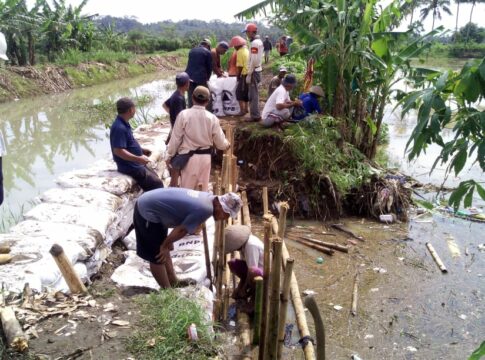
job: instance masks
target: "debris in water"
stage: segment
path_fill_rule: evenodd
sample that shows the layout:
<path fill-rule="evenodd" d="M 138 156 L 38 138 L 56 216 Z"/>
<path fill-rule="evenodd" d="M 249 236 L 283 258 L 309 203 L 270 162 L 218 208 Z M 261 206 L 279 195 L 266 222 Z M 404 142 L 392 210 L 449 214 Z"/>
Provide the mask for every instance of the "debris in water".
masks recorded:
<path fill-rule="evenodd" d="M 481 251 L 485 251 L 485 244 L 479 244 L 478 247 L 479 250 Z"/>
<path fill-rule="evenodd" d="M 364 339 L 373 339 L 374 337 L 374 335 L 372 334 L 366 334 L 364 337 Z"/>
<path fill-rule="evenodd" d="M 459 318 L 463 320 L 466 320 L 467 319 L 467 315 L 463 314 L 459 315 Z"/>
<path fill-rule="evenodd" d="M 446 238 L 447 244 L 451 254 L 453 258 L 456 258 L 461 256 L 461 252 L 453 236 L 449 234 L 448 234 Z"/>
<path fill-rule="evenodd" d="M 392 214 L 382 214 L 379 216 L 379 220 L 384 223 L 390 223 L 394 222 L 394 218 Z"/>
<path fill-rule="evenodd" d="M 412 346 L 409 346 L 404 349 L 410 352 L 417 352 L 418 349 Z"/>
<path fill-rule="evenodd" d="M 373 268 L 374 271 L 382 274 L 387 273 L 387 270 L 383 268 L 377 267 Z"/>
<path fill-rule="evenodd" d="M 110 323 L 117 326 L 125 327 L 129 325 L 130 323 L 128 321 L 122 320 L 115 320 Z"/>
<path fill-rule="evenodd" d="M 342 306 L 338 305 L 334 305 L 333 308 L 338 311 L 342 310 L 344 308 Z"/>
<path fill-rule="evenodd" d="M 316 262 L 318 264 L 323 264 L 324 260 L 322 257 L 317 257 Z"/>
<path fill-rule="evenodd" d="M 305 290 L 301 293 L 305 296 L 312 296 L 318 294 L 315 291 L 308 289 Z"/>
<path fill-rule="evenodd" d="M 354 354 L 351 356 L 351 359 L 354 360 L 361 360 L 363 359 L 358 356 L 359 355 Z"/>
<path fill-rule="evenodd" d="M 379 288 L 371 288 L 370 291 L 373 292 L 378 292 L 379 290 Z"/>

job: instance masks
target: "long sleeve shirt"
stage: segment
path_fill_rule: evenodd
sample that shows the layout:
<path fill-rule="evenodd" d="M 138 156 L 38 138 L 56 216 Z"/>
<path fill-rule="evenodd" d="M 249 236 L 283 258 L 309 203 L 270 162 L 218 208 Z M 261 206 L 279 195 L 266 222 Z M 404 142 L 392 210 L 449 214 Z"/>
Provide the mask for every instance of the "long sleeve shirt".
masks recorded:
<path fill-rule="evenodd" d="M 193 150 L 202 149 L 206 149 L 213 146 L 220 150 L 227 150 L 230 145 L 226 138 L 220 125 L 219 120 L 215 115 L 209 112 L 201 105 L 194 105 L 192 108 L 184 110 L 178 114 L 172 133 L 167 152 L 169 160 L 178 153 L 185 154 Z"/>
<path fill-rule="evenodd" d="M 250 46 L 250 54 L 248 66 L 248 73 L 251 74 L 255 71 L 259 72 L 262 71 L 262 63 L 264 48 L 263 43 L 260 39 L 256 38 L 257 39 L 252 40 Z"/>
<path fill-rule="evenodd" d="M 211 52 L 203 46 L 198 46 L 198 47 L 191 49 L 188 56 L 188 61 L 186 69 L 186 72 L 194 83 L 200 85 L 205 85 L 209 79 L 212 73 L 212 59 Z"/>

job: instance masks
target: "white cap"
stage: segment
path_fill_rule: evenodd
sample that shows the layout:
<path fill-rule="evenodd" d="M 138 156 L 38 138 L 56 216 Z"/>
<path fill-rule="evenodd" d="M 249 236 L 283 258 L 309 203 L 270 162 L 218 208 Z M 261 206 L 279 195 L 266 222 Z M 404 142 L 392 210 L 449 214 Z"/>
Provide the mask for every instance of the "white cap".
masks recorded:
<path fill-rule="evenodd" d="M 228 214 L 233 218 L 236 218 L 242 206 L 242 201 L 238 195 L 232 192 L 230 192 L 223 195 L 221 195 L 217 196 L 218 200 L 221 205 L 224 212 Z"/>

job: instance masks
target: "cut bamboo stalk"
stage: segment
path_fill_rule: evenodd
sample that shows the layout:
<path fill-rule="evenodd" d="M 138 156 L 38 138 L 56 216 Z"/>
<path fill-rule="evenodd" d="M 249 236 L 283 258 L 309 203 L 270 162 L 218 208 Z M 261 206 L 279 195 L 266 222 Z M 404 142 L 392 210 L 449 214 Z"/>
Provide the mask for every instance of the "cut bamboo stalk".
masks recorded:
<path fill-rule="evenodd" d="M 28 340 L 23 331 L 18 321 L 12 308 L 8 306 L 0 309 L 1 314 L 0 315 L 3 331 L 7 340 L 7 346 L 18 352 L 22 352 L 28 349 Z"/>
<path fill-rule="evenodd" d="M 6 264 L 10 262 L 13 258 L 13 256 L 9 254 L 0 254 L 0 265 Z"/>
<path fill-rule="evenodd" d="M 288 204 L 285 202 L 281 202 L 280 205 L 280 211 L 278 223 L 278 237 L 282 239 L 285 237 L 286 229 L 286 222 L 287 212 L 289 208 Z"/>
<path fill-rule="evenodd" d="M 307 323 L 303 305 L 300 294 L 296 277 L 293 271 L 291 279 L 290 288 L 296 318 L 297 324 L 301 337 L 309 337 L 310 334 Z M 313 344 L 309 341 L 306 346 L 303 348 L 304 354 L 306 360 L 315 360 L 315 353 Z M 283 266 L 285 266 L 286 261 L 289 257 L 289 253 L 285 244 L 283 240 L 282 251 L 282 258 Z"/>
<path fill-rule="evenodd" d="M 426 245 L 433 259 L 438 266 L 442 273 L 447 273 L 448 271 L 438 254 L 432 245 L 428 242 Z"/>
<path fill-rule="evenodd" d="M 288 237 L 293 239 L 296 238 L 300 238 L 309 242 L 329 248 L 340 251 L 348 254 L 349 248 L 346 246 L 334 243 L 327 242 L 315 239 L 305 236 L 292 236 L 288 235 Z"/>
<path fill-rule="evenodd" d="M 268 196 L 268 189 L 266 186 L 262 188 L 262 192 L 263 208 L 263 215 L 265 215 L 269 213 L 269 206 L 268 201 L 269 203 Z"/>
<path fill-rule="evenodd" d="M 333 255 L 335 251 L 332 249 L 310 242 L 301 238 L 295 238 L 291 240 L 293 240 L 299 243 L 316 250 L 328 255 L 333 256 Z"/>
<path fill-rule="evenodd" d="M 225 263 L 224 284 L 224 293 L 223 310 L 223 314 L 222 318 L 224 322 L 225 321 L 227 320 L 228 311 L 230 299 L 230 285 L 229 287 L 231 277 L 231 273 L 229 267 L 228 262 L 231 258 L 231 254 L 227 254 L 226 256 L 225 254 Z"/>
<path fill-rule="evenodd" d="M 86 288 L 79 277 L 70 261 L 65 254 L 63 248 L 57 244 L 53 244 L 49 252 L 53 257 L 61 272 L 72 294 L 77 294 L 81 293 L 84 294 L 88 292 Z"/>
<path fill-rule="evenodd" d="M 220 236 L 219 240 L 220 240 L 218 252 L 218 264 L 217 287 L 217 295 L 221 302 L 221 311 L 218 315 L 219 320 L 223 319 L 224 301 L 224 297 L 222 290 L 223 281 L 224 277 L 225 259 L 225 250 L 224 252 L 225 244 L 225 222 L 223 219 L 220 223 Z"/>
<path fill-rule="evenodd" d="M 267 214 L 263 216 L 264 220 L 270 221 L 272 232 L 274 235 L 277 235 L 279 231 L 279 227 L 277 219 L 271 214 Z"/>
<path fill-rule="evenodd" d="M 246 225 L 250 227 L 251 229 L 251 222 L 249 209 L 246 191 L 243 191 L 242 193 L 243 209 L 242 207 L 243 219 L 243 225 Z"/>
<path fill-rule="evenodd" d="M 237 157 L 233 155 L 232 154 L 231 169 L 231 179 L 232 179 L 231 183 L 233 191 L 236 191 L 238 176 Z"/>
<path fill-rule="evenodd" d="M 228 173 L 227 175 L 228 163 L 229 159 L 227 154 L 224 154 L 223 156 L 222 163 L 221 176 L 222 182 L 221 180 L 222 186 L 223 186 L 227 184 L 227 179 Z"/>
<path fill-rule="evenodd" d="M 261 325 L 261 333 L 259 345 L 259 359 L 263 360 L 267 358 L 267 349 L 265 349 L 265 343 L 268 332 L 268 325 L 269 297 L 271 260 L 271 226 L 269 222 L 265 220 L 264 225 L 264 252 L 263 267 L 264 265 L 263 274 L 263 315 Z"/>
<path fill-rule="evenodd" d="M 278 238 L 273 239 L 274 265 L 271 275 L 271 297 L 270 301 L 271 305 L 269 310 L 268 333 L 266 340 L 268 351 L 268 359 L 277 359 L 278 345 L 278 330 L 279 318 L 280 296 L 280 283 L 282 251 L 282 241 Z"/>
<path fill-rule="evenodd" d="M 361 236 L 357 236 L 356 234 L 349 230 L 345 228 L 344 228 L 342 224 L 332 224 L 331 227 L 349 235 L 354 238 L 360 241 L 363 241 L 364 243 L 365 239 Z"/>
<path fill-rule="evenodd" d="M 10 253 L 11 250 L 10 245 L 6 244 L 2 244 L 1 246 L 0 244 L 0 254 L 6 254 Z"/>
<path fill-rule="evenodd" d="M 206 269 L 206 275 L 209 280 L 209 288 L 212 292 L 213 291 L 212 284 L 212 274 L 210 257 L 208 239 L 207 233 L 206 224 L 204 221 L 202 224 L 202 230 L 203 240 L 204 250 Z M 199 184 L 198 187 L 199 191 L 202 191 L 202 184 Z"/>
<path fill-rule="evenodd" d="M 279 315 L 278 334 L 278 343 L 277 358 L 281 359 L 284 342 L 288 302 L 290 295 L 290 287 L 291 279 L 293 272 L 294 259 L 290 258 L 286 260 L 286 265 L 284 273 L 283 287 L 282 289 L 280 309 Z"/>
<path fill-rule="evenodd" d="M 358 294 L 358 289 L 359 273 L 357 272 L 354 279 L 353 292 L 352 300 L 351 313 L 354 316 L 358 315 L 357 314 L 357 310 Z"/>
<path fill-rule="evenodd" d="M 261 335 L 261 331 L 263 312 L 263 288 L 264 282 L 263 277 L 258 276 L 254 278 L 255 286 L 255 311 L 254 320 L 253 341 L 253 345 L 258 345 L 260 340 Z"/>

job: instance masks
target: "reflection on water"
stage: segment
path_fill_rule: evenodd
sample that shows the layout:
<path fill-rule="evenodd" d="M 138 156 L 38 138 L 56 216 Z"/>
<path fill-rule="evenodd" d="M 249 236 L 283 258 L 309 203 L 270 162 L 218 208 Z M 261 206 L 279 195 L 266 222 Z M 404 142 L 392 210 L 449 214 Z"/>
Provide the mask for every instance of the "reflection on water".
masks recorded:
<path fill-rule="evenodd" d="M 124 81 L 115 81 L 104 85 L 57 94 L 22 100 L 0 105 L 0 129 L 4 134 L 7 145 L 7 155 L 3 160 L 5 201 L 0 210 L 0 231 L 7 229 L 9 223 L 18 219 L 21 213 L 30 207 L 32 198 L 55 185 L 54 181 L 59 174 L 71 170 L 86 167 L 96 159 L 104 158 L 110 155 L 108 132 L 104 123 L 110 123 L 115 116 L 114 105 L 112 115 L 109 119 L 98 118 L 89 113 L 76 110 L 84 104 L 90 105 L 102 101 L 114 102 L 121 96 L 151 95 L 155 98 L 149 105 L 139 111 L 138 116 L 150 118 L 163 114 L 162 103 L 173 89 L 171 81 L 159 80 L 159 74 L 151 74 Z"/>

